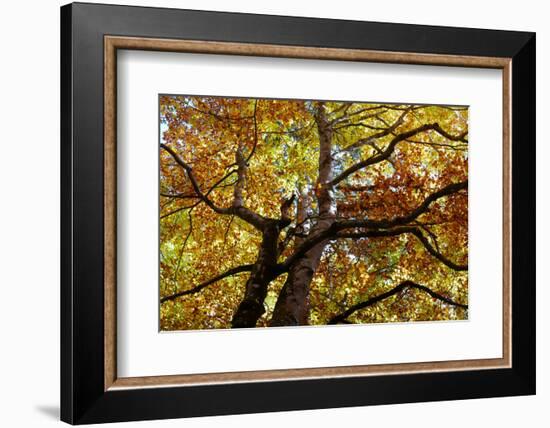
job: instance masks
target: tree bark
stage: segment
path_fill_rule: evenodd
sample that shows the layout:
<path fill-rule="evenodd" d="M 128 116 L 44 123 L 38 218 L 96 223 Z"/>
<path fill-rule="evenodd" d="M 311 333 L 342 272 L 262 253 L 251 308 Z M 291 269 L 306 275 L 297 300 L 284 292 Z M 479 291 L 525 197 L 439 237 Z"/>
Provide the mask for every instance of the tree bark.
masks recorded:
<path fill-rule="evenodd" d="M 322 241 L 309 250 L 305 255 L 297 260 L 290 266 L 288 276 L 277 300 L 272 318 L 269 326 L 284 326 L 307 325 L 309 310 L 309 291 L 311 282 L 328 241 Z M 333 185 L 331 184 L 333 171 L 332 144 L 331 145 L 332 132 L 324 111 L 324 105 L 319 103 L 315 117 L 320 144 L 319 149 L 319 171 L 315 191 L 318 204 L 319 216 L 317 222 L 310 232 L 310 236 L 315 235 L 328 229 L 335 220 L 336 208 Z"/>
<path fill-rule="evenodd" d="M 281 231 L 291 223 L 289 218 L 278 219 L 264 219 L 262 228 L 262 241 L 256 262 L 253 266 L 251 273 L 245 287 L 245 294 L 234 315 L 231 322 L 232 328 L 246 328 L 255 327 L 259 318 L 265 313 L 264 302 L 266 297 L 269 284 L 283 272 L 277 262 L 279 252 L 278 247 L 279 236 Z"/>
<path fill-rule="evenodd" d="M 269 283 L 278 276 L 277 265 L 277 249 L 280 226 L 277 222 L 272 222 L 265 227 L 263 233 L 263 237 L 258 257 L 245 287 L 245 294 L 232 319 L 232 328 L 246 328 L 255 327 L 258 320 L 265 312 L 264 303 L 268 288 Z"/>

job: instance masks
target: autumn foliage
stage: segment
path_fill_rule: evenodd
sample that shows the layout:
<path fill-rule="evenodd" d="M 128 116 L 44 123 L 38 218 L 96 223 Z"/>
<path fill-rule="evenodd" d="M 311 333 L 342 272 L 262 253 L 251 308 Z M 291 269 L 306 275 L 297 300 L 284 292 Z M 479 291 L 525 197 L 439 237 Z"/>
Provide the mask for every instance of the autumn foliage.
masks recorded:
<path fill-rule="evenodd" d="M 468 111 L 467 107 L 263 99 L 253 99 L 171 95 L 160 97 L 160 310 L 161 330 L 199 329 L 463 319 L 467 318 L 468 286 Z"/>

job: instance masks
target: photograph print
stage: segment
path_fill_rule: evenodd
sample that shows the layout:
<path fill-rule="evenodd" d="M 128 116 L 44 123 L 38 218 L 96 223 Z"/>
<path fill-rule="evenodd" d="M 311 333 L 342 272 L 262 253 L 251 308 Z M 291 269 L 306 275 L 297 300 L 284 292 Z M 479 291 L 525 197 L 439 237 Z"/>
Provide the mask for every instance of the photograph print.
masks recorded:
<path fill-rule="evenodd" d="M 159 96 L 159 323 L 161 331 L 383 323 L 421 321 L 428 322 L 468 320 L 468 106 L 255 98 L 165 94 Z"/>

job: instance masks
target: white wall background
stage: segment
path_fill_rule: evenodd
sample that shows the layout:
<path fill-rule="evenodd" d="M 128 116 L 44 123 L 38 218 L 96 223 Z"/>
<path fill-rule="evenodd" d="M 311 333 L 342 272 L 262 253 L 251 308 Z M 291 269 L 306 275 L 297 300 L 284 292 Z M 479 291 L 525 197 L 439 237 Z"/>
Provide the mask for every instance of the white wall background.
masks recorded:
<path fill-rule="evenodd" d="M 4 2 L 0 9 L 2 60 L 0 72 L 0 184 L 2 207 L 0 214 L 0 324 L 1 331 L 0 374 L 0 424 L 9 427 L 40 427 L 58 425 L 59 387 L 59 33 L 59 6 L 63 3 L 57 0 L 27 1 L 21 2 Z M 317 0 L 277 0 L 272 2 L 207 0 L 171 1 L 167 0 L 119 1 L 127 4 L 378 21 L 536 31 L 538 91 L 537 100 L 537 199 L 537 264 L 542 268 L 549 258 L 550 226 L 546 220 L 550 214 L 550 203 L 546 190 L 550 182 L 550 170 L 543 162 L 550 157 L 550 147 L 541 127 L 550 113 L 546 99 L 550 94 L 549 75 L 550 29 L 544 2 L 534 0 L 481 2 L 477 0 L 463 0 L 459 2 L 394 0 L 390 3 Z M 537 275 L 538 289 L 537 322 L 538 396 L 309 411 L 164 421 L 142 422 L 139 426 L 179 427 L 225 426 L 229 427 L 332 426 L 340 425 L 429 427 L 443 425 L 447 428 L 484 424 L 505 428 L 525 425 L 544 426 L 549 420 L 545 407 L 550 404 L 550 369 L 544 362 L 550 359 L 550 312 L 543 302 L 550 300 L 547 272 L 539 268 Z"/>

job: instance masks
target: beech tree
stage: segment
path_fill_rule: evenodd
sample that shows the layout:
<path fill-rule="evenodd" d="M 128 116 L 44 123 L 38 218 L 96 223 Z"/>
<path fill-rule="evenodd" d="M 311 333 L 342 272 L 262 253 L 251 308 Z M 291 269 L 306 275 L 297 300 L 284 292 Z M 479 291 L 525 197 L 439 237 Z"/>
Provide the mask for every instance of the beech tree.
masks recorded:
<path fill-rule="evenodd" d="M 468 273 L 468 112 L 467 107 L 186 96 L 160 96 L 160 313 L 162 330 L 271 326 L 284 326 L 403 321 L 467 319 Z"/>

